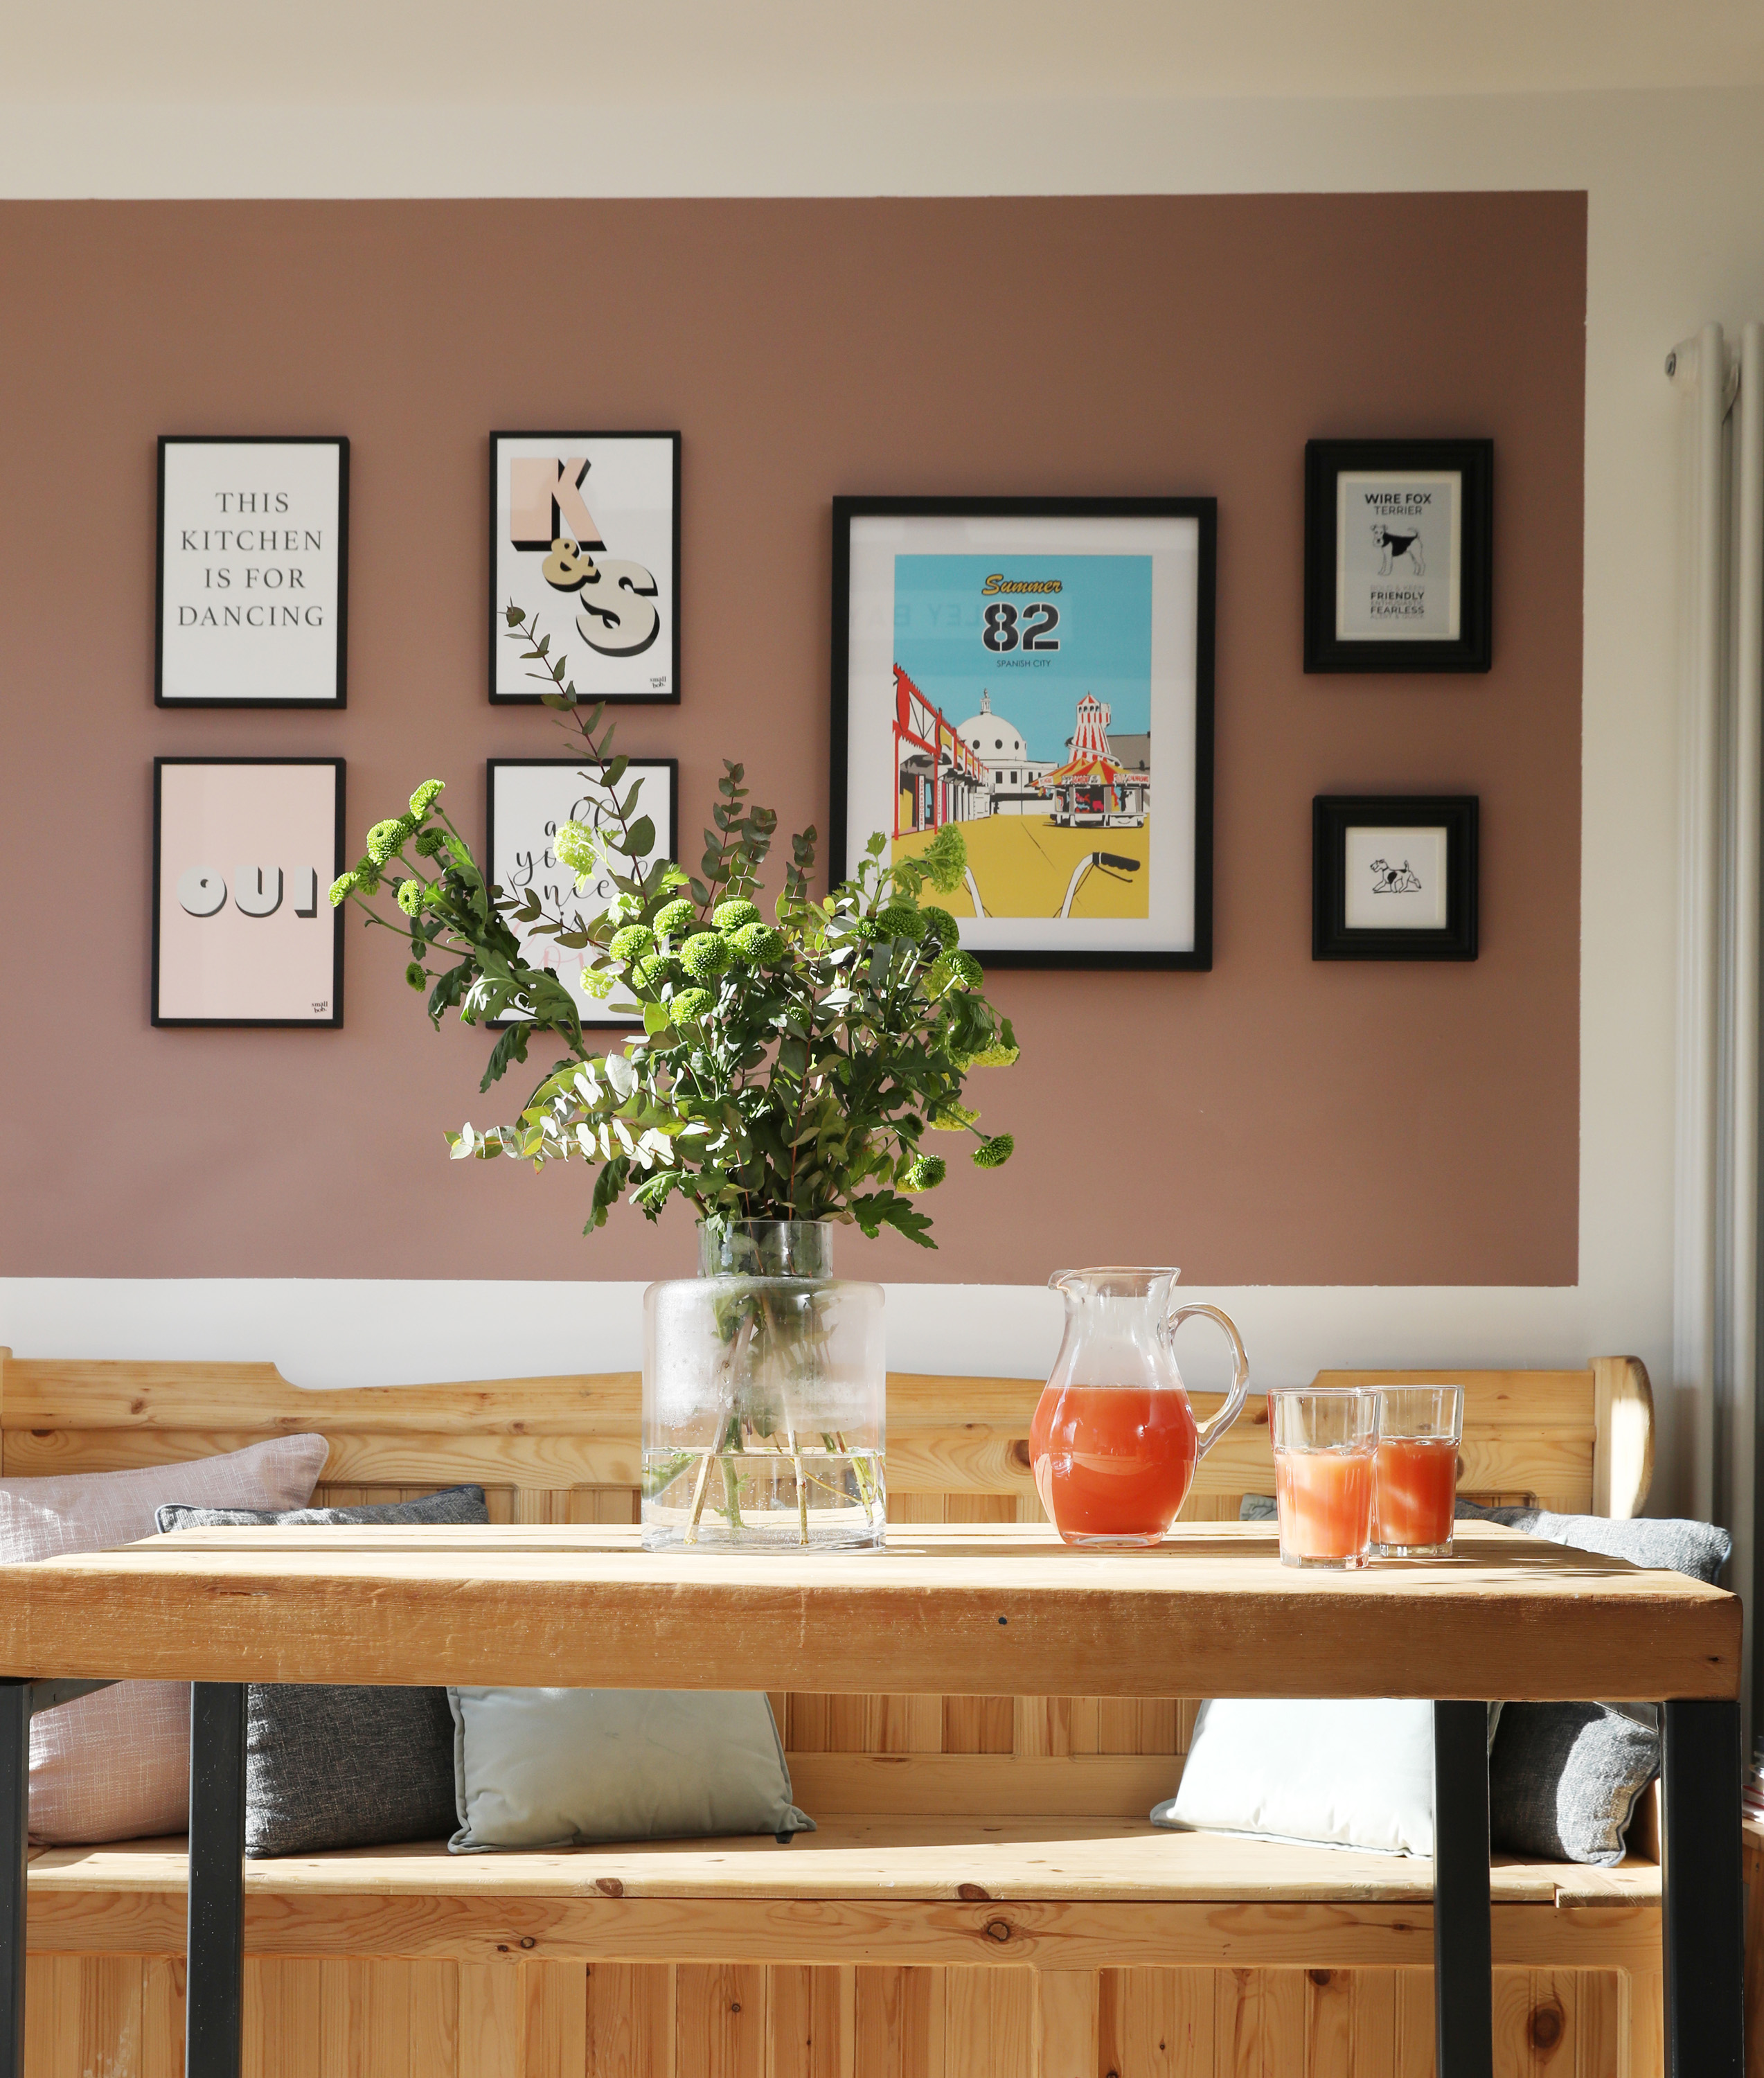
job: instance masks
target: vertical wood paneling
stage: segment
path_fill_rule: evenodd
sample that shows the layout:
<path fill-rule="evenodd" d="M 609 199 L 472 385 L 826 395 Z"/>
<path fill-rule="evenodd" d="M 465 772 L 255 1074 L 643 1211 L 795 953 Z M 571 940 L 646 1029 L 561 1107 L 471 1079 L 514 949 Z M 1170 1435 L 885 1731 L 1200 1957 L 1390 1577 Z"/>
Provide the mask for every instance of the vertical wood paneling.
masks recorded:
<path fill-rule="evenodd" d="M 586 1992 L 585 1966 L 578 1963 L 528 1963 L 520 1966 L 523 2028 L 523 2078 L 582 2078 L 586 2063 Z"/>
<path fill-rule="evenodd" d="M 248 2074 L 252 2068 L 253 2053 L 263 2078 L 319 2078 L 321 2063 L 322 1965 L 315 1959 L 247 1959 L 246 1969 L 247 2009 L 246 2047 Z M 252 2016 L 255 2010 L 256 2035 L 253 2040 Z"/>
<path fill-rule="evenodd" d="M 589 2078 L 672 2078 L 675 2066 L 673 2041 L 676 1995 L 673 1967 L 665 1964 L 625 1965 L 596 1963 L 586 1972 L 586 2068 Z"/>
<path fill-rule="evenodd" d="M 27 1959 L 26 2002 L 26 2065 L 27 2078 L 79 2078 L 79 2034 L 81 2002 L 81 1958 L 71 1956 L 33 1956 Z"/>
<path fill-rule="evenodd" d="M 1215 2032 L 1214 2068 L 1217 2078 L 1291 2078 L 1305 2069 L 1307 1973 L 1298 1969 L 1222 1970 L 1215 1974 Z"/>
<path fill-rule="evenodd" d="M 843 2078 L 851 2066 L 850 2046 L 847 2041 L 841 1971 L 836 1967 L 779 1965 L 768 1971 L 768 2060 L 765 2078 Z"/>
<path fill-rule="evenodd" d="M 519 1968 L 506 1965 L 460 1964 L 457 1972 L 457 2068 L 460 2078 L 521 2078 L 520 2064 L 523 2042 L 521 1987 Z"/>
<path fill-rule="evenodd" d="M 458 1966 L 452 1961 L 422 1961 L 411 1963 L 410 1980 L 411 2068 L 418 2078 L 456 2078 L 458 2063 Z"/>
<path fill-rule="evenodd" d="M 140 2078 L 182 2078 L 186 1961 L 184 1957 L 147 1957 L 143 1967 L 143 2051 Z"/>
<path fill-rule="evenodd" d="M 1403 1970 L 1397 1972 L 1395 2078 L 1435 2078 L 1435 2017 L 1432 1970 Z"/>
<path fill-rule="evenodd" d="M 855 1972 L 855 2078 L 945 2078 L 945 1971 L 929 1967 L 859 1967 Z M 951 2072 L 949 2078 L 968 2078 L 965 2072 Z"/>
<path fill-rule="evenodd" d="M 1398 1972 L 1366 1970 L 1349 1973 L 1353 1990 L 1353 2073 L 1358 2078 L 1395 2078 Z"/>
<path fill-rule="evenodd" d="M 1099 2069 L 1107 2078 L 1214 2078 L 1215 1976 L 1211 1970 L 1138 1968 L 1100 1972 L 1099 1989 Z"/>
<path fill-rule="evenodd" d="M 140 2066 L 143 1959 L 138 1956 L 99 1955 L 82 1959 L 78 1975 L 77 2068 L 83 2078 L 134 2078 Z"/>
<path fill-rule="evenodd" d="M 676 1967 L 675 2065 L 683 2078 L 765 2078 L 766 2057 L 765 1967 L 756 1965 L 682 1964 Z"/>
<path fill-rule="evenodd" d="M 1096 1972 L 1041 1970 L 1032 1972 L 1036 1996 L 1033 2022 L 1040 2052 L 1039 2078 L 1096 2078 L 1099 2041 L 1099 1987 Z M 998 2060 L 993 2068 L 1001 2078 L 1032 2078 L 1028 2039 L 1024 2038 L 1022 2059 Z M 999 2023 L 995 2010 L 991 2038 L 995 2043 L 1015 2040 Z M 994 1970 L 982 1973 L 1001 1980 L 1019 1973 Z"/>
<path fill-rule="evenodd" d="M 1318 1968 L 1305 1972 L 1306 2024 L 1305 2078 L 1371 2078 L 1359 2072 L 1355 2059 L 1354 2022 L 1355 1988 L 1353 1977 L 1346 1972 Z"/>
<path fill-rule="evenodd" d="M 1618 1973 L 1613 1972 L 1586 1972 L 1577 1975 L 1578 2031 L 1573 2078 L 1620 2078 L 1622 2067 L 1621 1987 Z"/>

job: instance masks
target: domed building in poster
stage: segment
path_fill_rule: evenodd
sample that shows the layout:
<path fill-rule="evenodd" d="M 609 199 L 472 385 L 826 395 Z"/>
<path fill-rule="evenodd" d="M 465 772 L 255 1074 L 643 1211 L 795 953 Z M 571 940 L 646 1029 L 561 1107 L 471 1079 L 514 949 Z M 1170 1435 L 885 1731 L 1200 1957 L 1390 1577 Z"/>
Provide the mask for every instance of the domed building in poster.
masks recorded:
<path fill-rule="evenodd" d="M 1042 782 L 1053 767 L 1053 761 L 1031 758 L 1020 732 L 1005 717 L 990 708 L 989 692 L 983 690 L 979 712 L 959 723 L 957 732 L 963 744 L 978 756 L 988 770 L 990 813 L 1022 814 L 1044 811 L 1049 798 Z"/>

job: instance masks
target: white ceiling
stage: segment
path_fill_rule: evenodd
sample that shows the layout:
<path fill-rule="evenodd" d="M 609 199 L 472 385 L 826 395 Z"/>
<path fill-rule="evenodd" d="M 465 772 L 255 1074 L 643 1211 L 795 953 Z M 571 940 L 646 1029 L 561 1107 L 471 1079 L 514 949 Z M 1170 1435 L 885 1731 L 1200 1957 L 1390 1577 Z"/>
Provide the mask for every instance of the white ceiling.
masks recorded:
<path fill-rule="evenodd" d="M 1061 101 L 1078 97 L 1381 96 L 1737 85 L 1764 81 L 1764 0 L 0 0 L 0 102 L 134 102 L 603 106 L 816 102 Z M 1428 140 L 1417 129 L 1410 180 L 1424 169 Z M 573 150 L 566 117 L 553 133 L 561 164 Z"/>

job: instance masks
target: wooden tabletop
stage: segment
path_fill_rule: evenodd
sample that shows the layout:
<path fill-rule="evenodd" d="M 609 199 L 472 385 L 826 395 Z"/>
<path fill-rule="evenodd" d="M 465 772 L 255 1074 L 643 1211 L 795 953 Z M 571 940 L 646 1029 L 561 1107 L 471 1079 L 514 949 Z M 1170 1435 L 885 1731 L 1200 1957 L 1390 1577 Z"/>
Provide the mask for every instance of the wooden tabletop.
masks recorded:
<path fill-rule="evenodd" d="M 1181 1525 L 1161 1548 L 1130 1554 L 1073 1551 L 1043 1527 L 891 1525 L 886 1552 L 844 1555 L 644 1553 L 636 1529 L 566 1525 L 189 1530 L 118 1549 L 0 1569 L 0 1674 L 11 1676 L 807 1690 L 836 1692 L 1166 1696 L 1411 1696 L 1477 1699 L 1734 1698 L 1739 1682 L 1741 1604 L 1725 1592 L 1483 1525 L 1459 1525 L 1457 1556 L 1446 1562 L 1380 1563 L 1353 1575 L 1282 1567 L 1270 1523 Z"/>

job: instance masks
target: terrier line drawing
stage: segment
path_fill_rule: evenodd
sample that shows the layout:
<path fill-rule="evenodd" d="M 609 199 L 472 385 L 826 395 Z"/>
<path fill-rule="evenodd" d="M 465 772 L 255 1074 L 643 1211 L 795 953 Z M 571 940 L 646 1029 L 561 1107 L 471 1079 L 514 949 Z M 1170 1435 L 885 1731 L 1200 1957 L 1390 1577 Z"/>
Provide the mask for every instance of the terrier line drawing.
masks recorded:
<path fill-rule="evenodd" d="M 1378 574 L 1383 577 L 1393 574 L 1393 559 L 1407 557 L 1412 574 L 1419 577 L 1426 574 L 1419 528 L 1415 524 L 1392 526 L 1379 520 L 1370 524 L 1374 544 L 1382 552 L 1382 561 Z"/>
<path fill-rule="evenodd" d="M 1406 858 L 1400 867 L 1393 867 L 1382 857 L 1371 862 L 1370 869 L 1374 874 L 1374 893 L 1410 892 L 1421 891 L 1422 883 Z"/>

